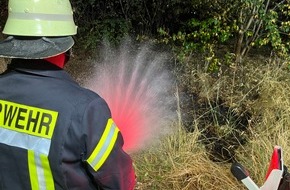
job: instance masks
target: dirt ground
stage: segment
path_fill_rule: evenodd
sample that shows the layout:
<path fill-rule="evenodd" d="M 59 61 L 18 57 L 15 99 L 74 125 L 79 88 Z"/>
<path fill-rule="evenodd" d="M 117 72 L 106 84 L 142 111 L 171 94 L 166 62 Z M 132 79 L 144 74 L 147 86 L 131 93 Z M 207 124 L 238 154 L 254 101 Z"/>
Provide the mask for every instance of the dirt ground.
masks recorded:
<path fill-rule="evenodd" d="M 6 68 L 7 64 L 7 60 L 3 59 L 5 58 L 0 58 L 0 73 L 4 72 Z"/>

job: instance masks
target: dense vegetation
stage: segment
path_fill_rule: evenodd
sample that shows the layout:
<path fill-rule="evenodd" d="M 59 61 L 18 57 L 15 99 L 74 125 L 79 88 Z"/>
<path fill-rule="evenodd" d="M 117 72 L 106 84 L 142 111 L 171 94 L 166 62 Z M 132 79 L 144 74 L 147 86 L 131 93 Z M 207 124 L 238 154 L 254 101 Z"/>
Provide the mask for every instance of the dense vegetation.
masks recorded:
<path fill-rule="evenodd" d="M 102 2 L 94 0 L 87 1 L 73 0 L 72 2 L 75 9 L 75 15 L 76 21 L 80 28 L 79 34 L 86 47 L 94 48 L 104 38 L 114 42 L 118 42 L 124 34 L 135 35 L 138 39 L 151 38 L 157 39 L 162 42 L 177 46 L 179 58 L 183 59 L 193 52 L 200 51 L 204 52 L 206 60 L 210 65 L 211 69 L 217 69 L 221 63 L 220 59 L 225 58 L 227 62 L 229 58 L 233 58 L 240 62 L 244 56 L 246 56 L 253 47 L 260 47 L 264 46 L 271 49 L 267 52 L 280 56 L 287 56 L 289 49 L 289 40 L 288 36 L 290 27 L 289 18 L 289 1 L 285 0 L 277 0 L 273 1 L 267 0 L 235 0 L 225 1 L 221 0 L 201 1 L 197 0 L 189 1 L 173 0 L 169 1 L 161 0 L 139 1 L 117 0 L 113 0 Z M 221 57 L 216 50 L 225 44 L 227 53 Z"/>
<path fill-rule="evenodd" d="M 289 39 L 290 23 L 289 19 L 290 15 L 290 9 L 289 0 L 277 0 L 273 1 L 267 0 L 232 0 L 228 1 L 220 0 L 203 1 L 195 0 L 172 0 L 168 1 L 162 0 L 139 1 L 117 0 L 100 1 L 94 0 L 83 1 L 81 0 L 71 0 L 74 10 L 75 19 L 79 29 L 78 39 L 83 46 L 87 48 L 96 48 L 98 44 L 105 38 L 110 41 L 117 43 L 125 35 L 133 35 L 139 40 L 144 38 L 157 39 L 158 42 L 168 43 L 174 47 L 177 46 L 179 58 L 183 59 L 193 52 L 202 51 L 205 55 L 206 60 L 214 70 L 221 64 L 220 58 L 228 59 L 233 58 L 240 63 L 245 55 L 246 56 L 253 47 L 260 47 L 264 46 L 269 48 L 269 53 L 285 57 L 289 52 Z M 2 0 L 0 6 L 0 25 L 2 28 L 7 17 L 7 0 Z M 228 54 L 219 55 L 217 51 L 221 46 L 225 46 Z"/>

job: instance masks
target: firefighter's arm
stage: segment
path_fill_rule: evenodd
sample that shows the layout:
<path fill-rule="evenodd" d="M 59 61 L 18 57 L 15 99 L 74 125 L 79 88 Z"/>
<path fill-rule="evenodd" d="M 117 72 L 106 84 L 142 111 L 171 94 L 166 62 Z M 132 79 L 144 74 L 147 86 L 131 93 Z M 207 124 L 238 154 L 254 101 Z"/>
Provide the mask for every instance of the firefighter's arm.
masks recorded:
<path fill-rule="evenodd" d="M 109 189 L 128 190 L 133 190 L 135 183 L 135 175 L 131 159 L 129 155 L 123 151 L 122 147 L 124 142 L 123 143 L 123 138 L 118 128 L 114 122 L 111 118 L 111 114 L 109 109 L 106 103 L 101 99 L 92 102 L 86 111 L 84 115 L 83 121 L 87 127 L 86 136 L 86 142 L 87 150 L 86 157 L 84 161 L 87 165 L 89 172 L 96 184 L 100 186 L 105 190 Z"/>

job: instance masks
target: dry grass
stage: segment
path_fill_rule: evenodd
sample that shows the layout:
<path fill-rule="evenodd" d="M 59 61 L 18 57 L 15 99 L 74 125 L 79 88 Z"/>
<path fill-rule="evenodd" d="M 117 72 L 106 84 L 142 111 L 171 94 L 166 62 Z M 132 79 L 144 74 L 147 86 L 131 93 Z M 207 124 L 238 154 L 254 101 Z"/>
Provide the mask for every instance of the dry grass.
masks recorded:
<path fill-rule="evenodd" d="M 164 140 L 163 144 L 157 149 L 143 153 L 134 157 L 136 170 L 138 175 L 139 182 L 136 188 L 141 190 L 150 189 L 172 189 L 176 190 L 211 189 L 221 190 L 228 189 L 243 189 L 243 187 L 235 181 L 231 174 L 229 169 L 230 165 L 227 163 L 213 163 L 208 157 L 205 150 L 197 141 L 197 139 L 199 132 L 197 131 L 193 133 L 186 133 L 182 130 L 179 130 L 176 134 Z"/>
<path fill-rule="evenodd" d="M 222 77 L 215 78 L 198 70 L 191 71 L 192 75 L 188 76 L 190 80 L 194 80 L 194 85 L 192 89 L 199 89 L 203 96 L 208 99 L 219 96 L 225 99 L 228 104 L 239 109 L 239 105 L 244 105 L 243 108 L 250 110 L 255 121 L 249 123 L 247 132 L 248 136 L 248 142 L 237 149 L 235 157 L 238 162 L 245 166 L 250 173 L 252 179 L 260 186 L 264 183 L 266 173 L 273 149 L 276 144 L 282 146 L 284 154 L 284 162 L 286 166 L 290 164 L 289 128 L 290 122 L 290 79 L 289 72 L 284 65 L 265 63 L 260 64 L 251 62 L 247 65 L 240 66 L 229 73 L 224 72 Z M 246 189 L 244 185 L 237 181 L 230 172 L 230 168 L 231 164 L 227 162 L 214 162 L 208 158 L 207 151 L 198 138 L 202 132 L 198 128 L 199 124 L 198 117 L 191 117 L 195 122 L 193 133 L 188 133 L 183 129 L 181 120 L 175 125 L 179 130 L 174 134 L 164 139 L 160 145 L 134 156 L 135 164 L 139 182 L 136 188 L 141 190 L 150 189 L 199 190 L 237 190 Z"/>
<path fill-rule="evenodd" d="M 289 141 L 290 129 L 289 131 L 290 121 L 290 99 L 289 95 L 290 91 L 290 84 L 289 71 L 279 67 L 274 66 L 268 68 L 267 72 L 264 73 L 264 76 L 259 87 L 260 97 L 252 106 L 255 111 L 260 114 L 260 121 L 254 126 L 252 126 L 252 132 L 253 134 L 248 145 L 239 151 L 239 159 L 249 167 L 252 172 L 254 178 L 261 184 L 263 183 L 267 169 L 267 164 L 270 158 L 272 150 L 274 145 L 279 145 L 283 148 L 284 156 L 284 162 L 286 166 L 289 166 L 290 162 L 289 152 L 290 153 Z"/>

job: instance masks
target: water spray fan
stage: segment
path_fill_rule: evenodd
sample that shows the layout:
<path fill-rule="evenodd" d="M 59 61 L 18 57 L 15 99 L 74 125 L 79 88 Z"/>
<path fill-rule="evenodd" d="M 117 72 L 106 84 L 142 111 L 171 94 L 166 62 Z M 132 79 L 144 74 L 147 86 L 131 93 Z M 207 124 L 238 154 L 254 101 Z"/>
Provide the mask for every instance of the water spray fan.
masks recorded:
<path fill-rule="evenodd" d="M 98 63 L 96 68 L 95 75 L 91 77 L 86 86 L 97 93 L 106 100 L 111 111 L 113 120 L 120 130 L 124 140 L 124 144 L 123 149 L 128 152 L 135 152 L 151 146 L 153 142 L 158 142 L 161 137 L 169 133 L 173 130 L 170 123 L 176 119 L 176 98 L 174 94 L 174 78 L 166 67 L 169 59 L 168 55 L 154 50 L 149 44 L 141 45 L 135 48 L 130 42 L 126 42 L 118 49 L 107 47 L 102 48 L 104 52 L 101 59 Z"/>
<path fill-rule="evenodd" d="M 290 190 L 289 186 L 290 182 L 290 175 L 287 170 L 287 168 L 284 164 L 283 161 L 282 152 L 282 148 L 279 146 L 275 146 L 272 155 L 268 169 L 266 175 L 264 184 L 260 187 L 252 180 L 250 176 L 248 171 L 239 163 L 233 163 L 231 167 L 231 171 L 234 176 L 240 181 L 250 190 Z"/>

